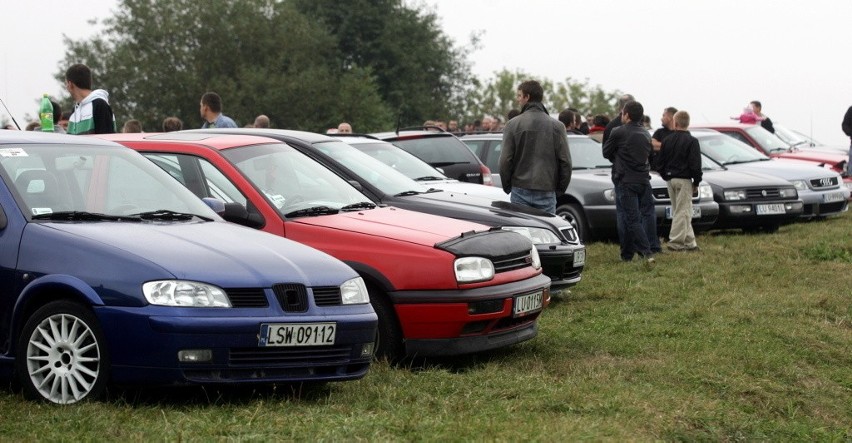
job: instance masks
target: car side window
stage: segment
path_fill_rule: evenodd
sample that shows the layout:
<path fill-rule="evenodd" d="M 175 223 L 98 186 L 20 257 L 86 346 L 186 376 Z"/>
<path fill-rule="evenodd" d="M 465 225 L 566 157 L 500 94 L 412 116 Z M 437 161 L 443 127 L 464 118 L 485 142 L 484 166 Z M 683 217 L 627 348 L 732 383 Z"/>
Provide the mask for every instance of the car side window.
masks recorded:
<path fill-rule="evenodd" d="M 501 154 L 502 148 L 502 141 L 492 141 L 488 148 L 488 154 L 487 158 L 486 165 L 491 171 L 495 173 L 499 172 L 499 162 Z"/>
<path fill-rule="evenodd" d="M 248 206 L 248 201 L 244 194 L 220 171 L 213 165 L 205 159 L 198 159 L 209 191 L 210 196 L 218 198 L 226 202 L 233 202 L 240 203 L 244 206 Z"/>
<path fill-rule="evenodd" d="M 736 132 L 724 132 L 724 134 L 751 146 L 750 142 L 745 136 L 740 133 Z"/>
<path fill-rule="evenodd" d="M 487 141 L 481 140 L 463 140 L 465 143 L 475 155 L 481 159 L 484 159 L 484 155 L 483 148 L 486 142 Z"/>

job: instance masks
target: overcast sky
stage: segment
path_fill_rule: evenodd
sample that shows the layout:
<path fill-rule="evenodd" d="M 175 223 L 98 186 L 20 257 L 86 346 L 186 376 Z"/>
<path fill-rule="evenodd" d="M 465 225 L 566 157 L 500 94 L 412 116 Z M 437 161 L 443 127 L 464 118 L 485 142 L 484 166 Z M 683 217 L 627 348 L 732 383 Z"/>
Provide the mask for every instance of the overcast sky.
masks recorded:
<path fill-rule="evenodd" d="M 634 94 L 657 125 L 663 108 L 670 105 L 690 112 L 694 123 L 727 121 L 753 99 L 763 101 L 763 111 L 775 122 L 806 133 L 827 144 L 848 145 L 849 141 L 839 127 L 846 109 L 852 105 L 852 26 L 852 1 L 844 0 L 678 0 L 610 0 L 605 2 L 542 0 L 408 0 L 410 4 L 423 4 L 437 11 L 445 33 L 464 47 L 472 33 L 481 31 L 480 48 L 468 55 L 475 74 L 485 80 L 501 69 L 521 69 L 535 77 L 561 81 L 568 77 Z M 64 56 L 63 34 L 75 40 L 91 36 L 101 28 L 87 22 L 109 16 L 117 3 L 113 0 L 36 1 L 0 0 L 0 97 L 23 127 L 27 113 L 33 119 L 41 93 L 60 94 L 62 86 L 52 78 Z M 0 109 L 0 120 L 8 114 Z"/>

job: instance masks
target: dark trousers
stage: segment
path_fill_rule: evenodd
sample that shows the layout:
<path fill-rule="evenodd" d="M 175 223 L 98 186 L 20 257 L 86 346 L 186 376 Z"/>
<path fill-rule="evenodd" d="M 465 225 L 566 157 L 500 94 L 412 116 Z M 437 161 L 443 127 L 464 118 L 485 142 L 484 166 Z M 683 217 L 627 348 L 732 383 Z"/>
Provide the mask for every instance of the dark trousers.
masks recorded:
<path fill-rule="evenodd" d="M 655 217 L 653 199 L 650 184 L 626 183 L 616 184 L 616 204 L 617 216 L 622 225 L 619 231 L 619 237 L 621 249 L 621 260 L 632 260 L 635 253 L 648 257 L 652 255 L 651 247 L 647 230 L 647 221 L 650 217 L 654 222 L 653 227 L 656 232 Z M 652 238 L 657 238 L 655 231 Z"/>
<path fill-rule="evenodd" d="M 644 230 L 652 253 L 658 253 L 662 251 L 662 248 L 659 236 L 657 232 L 657 227 L 656 214 L 652 207 L 652 210 L 643 215 L 642 220 Z M 623 217 L 623 212 L 617 200 L 619 191 L 617 186 L 615 189 L 616 198 L 617 230 L 618 238 L 621 239 L 624 235 L 624 229 L 625 223 Z"/>

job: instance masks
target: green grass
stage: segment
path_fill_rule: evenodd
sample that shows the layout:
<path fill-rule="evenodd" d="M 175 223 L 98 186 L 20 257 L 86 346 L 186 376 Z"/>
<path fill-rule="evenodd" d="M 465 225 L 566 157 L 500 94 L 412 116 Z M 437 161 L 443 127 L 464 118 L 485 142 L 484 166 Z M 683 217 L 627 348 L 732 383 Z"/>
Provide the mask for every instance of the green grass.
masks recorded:
<path fill-rule="evenodd" d="M 16 390 L 0 389 L 0 440 L 308 440 L 573 441 L 577 440 L 774 441 L 852 441 L 852 214 L 837 218 L 782 227 L 778 234 L 745 235 L 729 232 L 699 235 L 702 252 L 661 255 L 655 268 L 619 262 L 617 244 L 589 244 L 586 273 L 580 285 L 556 297 L 540 320 L 540 336 L 523 344 L 495 352 L 454 359 L 435 360 L 399 367 L 377 362 L 363 380 L 306 388 L 284 386 L 222 390 L 202 389 L 111 390 L 108 399 L 64 408 L 24 400 Z"/>

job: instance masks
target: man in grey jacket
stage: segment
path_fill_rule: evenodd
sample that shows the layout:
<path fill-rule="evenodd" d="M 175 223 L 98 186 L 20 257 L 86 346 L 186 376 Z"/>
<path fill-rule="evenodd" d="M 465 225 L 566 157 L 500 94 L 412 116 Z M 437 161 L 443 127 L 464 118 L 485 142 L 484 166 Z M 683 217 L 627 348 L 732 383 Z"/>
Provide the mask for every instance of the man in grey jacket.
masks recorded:
<path fill-rule="evenodd" d="M 572 168 L 567 138 L 564 125 L 550 116 L 542 103 L 543 89 L 539 82 L 531 80 L 520 84 L 517 90 L 517 100 L 522 109 L 521 114 L 511 119 L 506 126 L 503 132 L 502 152 L 500 158 L 500 173 L 504 191 L 510 194 L 511 202 L 538 208 L 555 214 L 557 195 L 564 193 L 570 181 Z"/>

